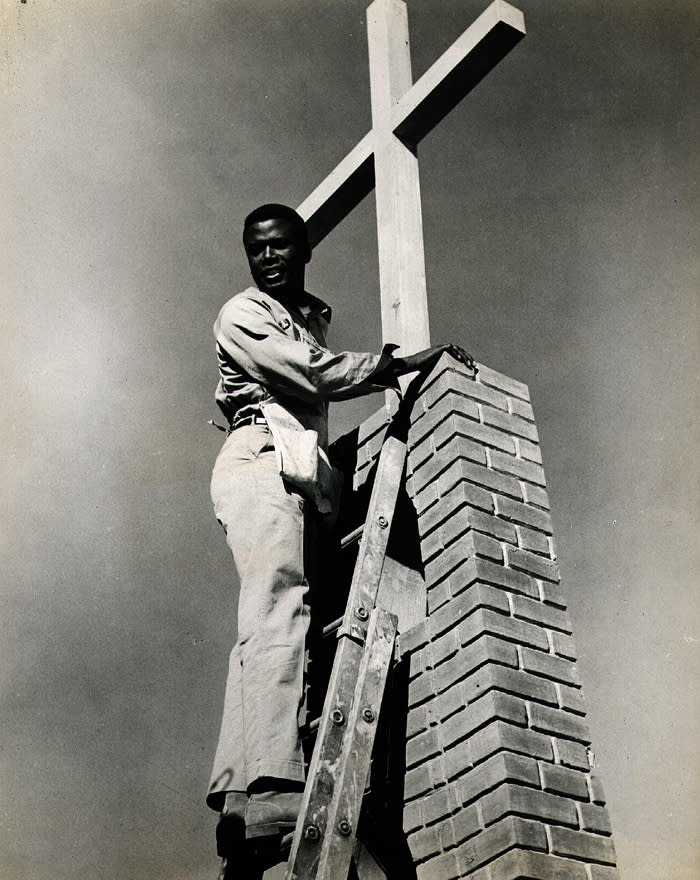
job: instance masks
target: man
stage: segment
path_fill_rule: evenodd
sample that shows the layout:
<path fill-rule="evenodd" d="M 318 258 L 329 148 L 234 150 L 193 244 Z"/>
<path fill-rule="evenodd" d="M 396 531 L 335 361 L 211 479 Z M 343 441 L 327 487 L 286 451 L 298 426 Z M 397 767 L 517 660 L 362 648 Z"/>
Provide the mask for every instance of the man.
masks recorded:
<path fill-rule="evenodd" d="M 474 360 L 459 346 L 443 345 L 406 357 L 392 357 L 395 346 L 387 345 L 380 355 L 355 352 L 333 353 L 326 348 L 325 336 L 331 308 L 305 290 L 305 267 L 312 256 L 303 220 L 292 208 L 272 204 L 255 209 L 244 221 L 243 243 L 255 285 L 236 295 L 223 306 L 214 326 L 220 377 L 215 399 L 229 422 L 228 435 L 213 470 L 211 490 L 215 513 L 224 528 L 240 580 L 238 640 L 231 653 L 222 724 L 207 803 L 222 814 L 217 834 L 221 856 L 232 856 L 246 839 L 254 843 L 284 835 L 295 828 L 305 777 L 297 719 L 303 695 L 304 642 L 309 622 L 307 567 L 303 556 L 315 518 L 334 513 L 337 481 L 327 458 L 327 402 L 352 398 L 395 386 L 400 375 L 430 368 L 445 350 L 474 370 Z"/>

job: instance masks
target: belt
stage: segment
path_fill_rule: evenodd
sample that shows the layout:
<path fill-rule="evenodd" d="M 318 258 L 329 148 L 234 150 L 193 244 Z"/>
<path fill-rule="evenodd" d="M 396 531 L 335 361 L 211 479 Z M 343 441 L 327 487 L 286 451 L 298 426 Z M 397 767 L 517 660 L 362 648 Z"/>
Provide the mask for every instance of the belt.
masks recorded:
<path fill-rule="evenodd" d="M 263 415 L 250 413 L 252 414 L 245 415 L 239 418 L 234 418 L 234 421 L 230 425 L 227 432 L 229 434 L 233 431 L 241 427 L 252 425 L 268 425 Z"/>

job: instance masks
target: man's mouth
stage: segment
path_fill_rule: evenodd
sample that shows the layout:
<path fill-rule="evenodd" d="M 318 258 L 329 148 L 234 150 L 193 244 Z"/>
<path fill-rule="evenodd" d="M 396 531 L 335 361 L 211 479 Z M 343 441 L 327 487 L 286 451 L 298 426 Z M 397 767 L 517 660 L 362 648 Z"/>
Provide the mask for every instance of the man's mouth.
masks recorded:
<path fill-rule="evenodd" d="M 282 275 L 282 271 L 279 269 L 265 269 L 262 274 L 264 279 L 269 282 L 273 282 L 281 279 Z"/>

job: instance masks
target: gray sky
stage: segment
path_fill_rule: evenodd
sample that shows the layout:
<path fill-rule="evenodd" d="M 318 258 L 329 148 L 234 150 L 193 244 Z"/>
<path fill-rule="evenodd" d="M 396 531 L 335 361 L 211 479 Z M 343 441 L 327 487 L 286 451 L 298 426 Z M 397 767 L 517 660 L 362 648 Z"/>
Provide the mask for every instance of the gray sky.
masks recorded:
<path fill-rule="evenodd" d="M 227 550 L 210 508 L 207 479 L 222 436 L 209 427 L 216 375 L 211 326 L 220 304 L 249 281 L 238 238 L 242 214 L 263 200 L 301 201 L 370 126 L 364 0 L 109 0 L 0 0 L 0 171 L 3 337 L 2 506 L 0 821 L 0 876 L 9 880 L 100 878 L 202 880 L 215 876 L 214 817 L 203 804 L 234 623 L 234 580 Z M 662 4 L 646 0 L 521 0 L 529 35 L 420 146 L 421 177 L 433 341 L 460 341 L 483 363 L 529 383 L 535 407 L 599 769 L 608 796 L 623 880 L 692 880 L 700 867 L 698 515 L 698 8 L 688 0 Z M 369 199 L 317 249 L 308 285 L 333 303 L 335 348 L 376 350 L 380 343 L 373 199 Z M 412 0 L 409 4 L 414 76 L 421 74 L 488 3 L 479 0 Z M 382 402 L 377 398 L 335 408 L 335 435 Z"/>

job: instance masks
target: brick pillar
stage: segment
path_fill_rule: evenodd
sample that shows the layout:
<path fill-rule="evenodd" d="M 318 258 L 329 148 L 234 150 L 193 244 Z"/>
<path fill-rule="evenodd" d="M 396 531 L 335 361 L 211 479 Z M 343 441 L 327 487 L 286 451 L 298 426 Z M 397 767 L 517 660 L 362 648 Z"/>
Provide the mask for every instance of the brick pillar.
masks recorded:
<path fill-rule="evenodd" d="M 407 728 L 404 824 L 419 880 L 518 880 L 616 880 L 615 855 L 602 787 L 589 766 L 590 742 L 565 595 L 560 583 L 538 437 L 526 385 L 481 366 L 475 382 L 455 361 L 444 357 L 424 387 L 415 410 L 410 439 L 408 492 L 416 507 L 427 595 L 426 617 L 400 632 L 400 651 L 410 662 L 409 709 Z M 379 445 L 381 414 L 360 429 L 357 465 L 360 481 Z"/>

